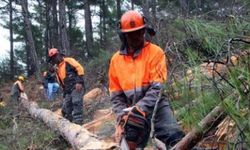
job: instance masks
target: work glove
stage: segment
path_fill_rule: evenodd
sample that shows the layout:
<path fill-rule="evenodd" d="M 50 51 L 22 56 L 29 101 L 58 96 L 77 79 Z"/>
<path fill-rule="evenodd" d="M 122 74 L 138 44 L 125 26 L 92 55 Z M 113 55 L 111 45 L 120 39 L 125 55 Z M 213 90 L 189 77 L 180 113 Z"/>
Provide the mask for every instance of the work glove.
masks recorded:
<path fill-rule="evenodd" d="M 115 128 L 116 129 L 115 132 L 115 142 L 120 143 L 123 135 L 124 135 L 124 127 L 125 123 L 127 120 L 128 115 L 123 115 L 119 117 L 118 118 L 117 124 Z"/>
<path fill-rule="evenodd" d="M 144 139 L 149 130 L 149 124 L 146 118 L 146 116 L 145 112 L 142 111 L 138 106 L 134 106 L 128 113 L 128 115 L 126 123 L 124 128 L 125 130 L 125 136 L 127 141 L 131 141 L 137 143 L 135 144 L 140 144 Z"/>
<path fill-rule="evenodd" d="M 131 110 L 128 112 L 128 116 L 129 116 L 127 120 L 127 124 L 131 126 L 134 126 L 135 128 L 142 129 L 145 127 L 147 121 L 146 120 L 146 113 L 141 110 L 138 106 L 133 106 Z"/>
<path fill-rule="evenodd" d="M 137 106 L 133 106 L 129 113 L 133 113 L 141 116 L 145 118 L 146 117 L 146 113 L 143 111 Z"/>

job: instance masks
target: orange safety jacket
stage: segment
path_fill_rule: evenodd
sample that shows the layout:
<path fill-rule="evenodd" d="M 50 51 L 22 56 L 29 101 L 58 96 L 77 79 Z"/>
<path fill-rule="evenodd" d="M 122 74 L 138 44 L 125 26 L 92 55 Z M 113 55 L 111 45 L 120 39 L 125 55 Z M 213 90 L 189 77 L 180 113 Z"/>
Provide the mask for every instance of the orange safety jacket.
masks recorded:
<path fill-rule="evenodd" d="M 67 72 L 66 67 L 67 63 L 73 67 L 78 76 L 83 76 L 84 74 L 84 69 L 81 64 L 74 59 L 75 58 L 66 57 L 62 59 L 64 60 L 58 65 L 57 72 L 57 77 L 58 83 L 60 83 L 64 88 L 64 79 L 65 79 L 67 75 Z"/>
<path fill-rule="evenodd" d="M 163 83 L 167 79 L 167 75 L 166 56 L 161 48 L 149 42 L 145 42 L 144 47 L 140 50 L 136 51 L 133 56 L 127 54 L 126 49 L 116 52 L 112 58 L 110 63 L 109 74 L 109 88 L 112 104 L 113 102 L 113 110 L 117 116 L 124 114 L 123 109 L 131 106 L 136 105 L 143 111 L 147 114 L 152 113 L 153 110 Z"/>

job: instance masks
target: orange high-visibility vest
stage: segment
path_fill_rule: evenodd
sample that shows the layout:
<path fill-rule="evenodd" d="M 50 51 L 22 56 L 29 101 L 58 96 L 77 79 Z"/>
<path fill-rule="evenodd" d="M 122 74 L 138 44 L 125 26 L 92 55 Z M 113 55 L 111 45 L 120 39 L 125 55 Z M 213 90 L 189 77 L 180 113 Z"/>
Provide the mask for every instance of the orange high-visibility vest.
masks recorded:
<path fill-rule="evenodd" d="M 57 75 L 58 83 L 62 84 L 63 86 L 64 84 L 64 80 L 66 76 L 66 63 L 67 63 L 73 67 L 74 69 L 75 67 L 75 70 L 77 74 L 77 75 L 81 76 L 84 75 L 84 69 L 81 64 L 74 59 L 73 58 L 65 57 L 64 59 L 63 57 L 63 61 L 58 65 Z"/>
<path fill-rule="evenodd" d="M 116 52 L 112 58 L 110 63 L 109 74 L 109 89 L 111 97 L 113 104 L 117 105 L 117 109 L 113 107 L 115 112 L 120 113 L 122 110 L 119 109 L 136 104 L 146 112 L 149 107 L 153 107 L 158 95 L 156 94 L 162 85 L 163 82 L 167 80 L 167 75 L 166 56 L 161 48 L 151 43 L 147 42 L 144 46 L 139 52 L 135 52 L 134 56 L 129 56 L 126 52 L 122 51 Z M 154 89 L 158 89 L 156 93 Z M 151 88 L 156 86 L 157 88 Z"/>

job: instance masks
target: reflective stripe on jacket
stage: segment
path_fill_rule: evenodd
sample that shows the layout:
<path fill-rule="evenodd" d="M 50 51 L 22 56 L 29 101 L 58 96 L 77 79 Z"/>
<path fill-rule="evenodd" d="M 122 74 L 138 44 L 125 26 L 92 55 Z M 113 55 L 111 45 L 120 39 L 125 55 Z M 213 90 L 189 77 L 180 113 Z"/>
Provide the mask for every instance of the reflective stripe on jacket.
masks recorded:
<path fill-rule="evenodd" d="M 58 65 L 57 75 L 58 83 L 62 84 L 63 86 L 64 84 L 64 80 L 66 77 L 67 72 L 66 69 L 66 65 L 67 63 L 71 65 L 75 70 L 78 76 L 83 76 L 84 74 L 84 69 L 81 64 L 74 59 L 73 58 L 66 57 L 62 59 L 64 60 Z"/>
<path fill-rule="evenodd" d="M 167 76 L 166 57 L 162 49 L 154 44 L 147 42 L 144 46 L 140 51 L 135 52 L 134 56 L 127 55 L 126 51 L 120 51 L 114 54 L 112 58 L 110 63 L 109 74 L 109 89 L 113 106 L 114 111 L 118 116 L 123 114 L 122 110 L 127 107 L 132 105 L 136 105 L 140 107 L 143 111 L 147 113 L 151 113 L 154 107 L 156 101 L 158 97 L 163 82 L 166 81 Z"/>

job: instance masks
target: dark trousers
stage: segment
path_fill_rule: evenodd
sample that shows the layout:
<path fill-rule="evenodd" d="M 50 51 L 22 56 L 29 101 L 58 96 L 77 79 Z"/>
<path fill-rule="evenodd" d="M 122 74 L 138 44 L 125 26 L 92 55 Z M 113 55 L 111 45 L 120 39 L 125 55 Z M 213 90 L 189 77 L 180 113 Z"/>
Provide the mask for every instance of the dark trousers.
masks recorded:
<path fill-rule="evenodd" d="M 184 133 L 179 126 L 174 116 L 173 115 L 172 109 L 170 107 L 168 103 L 162 102 L 156 113 L 155 124 L 155 137 L 162 141 L 164 143 L 165 143 L 167 149 L 173 146 L 184 137 L 185 134 Z M 138 137 L 137 140 L 142 138 L 142 143 L 141 141 L 139 145 L 137 145 L 137 148 L 142 148 L 146 147 L 150 134 L 150 128 L 145 135 L 144 137 Z M 149 117 L 148 121 L 150 124 L 151 118 L 151 117 Z"/>
<path fill-rule="evenodd" d="M 166 105 L 162 107 L 157 111 L 155 123 L 155 136 L 163 142 L 164 142 L 167 148 L 174 146 L 177 142 L 181 140 L 185 135 L 184 133 L 179 126 L 173 114 L 172 110 L 169 105 Z"/>
<path fill-rule="evenodd" d="M 74 90 L 69 94 L 65 94 L 64 101 L 63 99 L 62 112 L 63 116 L 70 121 L 77 124 L 82 125 L 83 123 L 83 91 L 78 91 Z"/>

